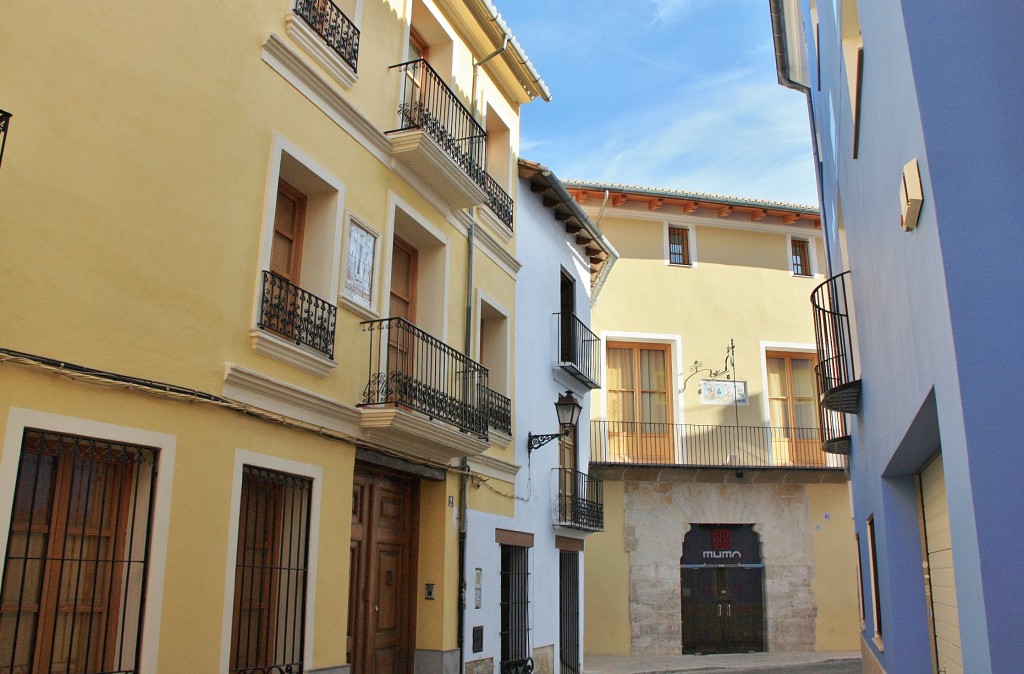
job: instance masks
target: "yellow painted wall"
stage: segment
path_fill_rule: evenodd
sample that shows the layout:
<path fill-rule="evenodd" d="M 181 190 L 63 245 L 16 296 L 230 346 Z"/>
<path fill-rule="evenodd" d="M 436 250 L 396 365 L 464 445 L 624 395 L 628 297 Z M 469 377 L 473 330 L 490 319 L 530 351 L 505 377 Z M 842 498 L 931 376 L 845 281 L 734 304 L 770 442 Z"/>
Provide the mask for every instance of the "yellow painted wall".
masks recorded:
<path fill-rule="evenodd" d="M 223 629 L 230 629 L 231 616 L 223 614 L 225 589 L 235 578 L 226 574 L 227 554 L 237 541 L 228 541 L 236 448 L 323 467 L 318 545 L 310 551 L 317 559 L 314 649 L 317 664 L 345 663 L 344 638 L 347 628 L 348 575 L 352 474 L 354 448 L 348 443 L 331 441 L 308 432 L 293 430 L 233 412 L 196 403 L 165 400 L 113 388 L 76 383 L 31 368 L 5 363 L 0 368 L 3 384 L 0 388 L 0 432 L 6 432 L 7 408 L 16 407 L 168 434 L 176 437 L 159 651 L 160 672 L 184 667 L 198 671 L 218 671 Z M 157 463 L 160 479 L 169 479 L 170 472 L 166 456 Z M 149 558 L 161 553 L 153 548 Z"/>
<path fill-rule="evenodd" d="M 629 557 L 624 544 L 624 482 L 607 480 L 603 484 L 604 508 L 604 531 L 590 535 L 586 541 L 584 555 L 585 572 L 584 601 L 585 628 L 584 635 L 584 652 L 589 655 L 630 655 L 631 643 Z"/>
<path fill-rule="evenodd" d="M 389 199 L 395 195 L 448 241 L 446 320 L 437 320 L 446 342 L 461 352 L 464 345 L 466 289 L 469 283 L 513 309 L 516 282 L 477 246 L 473 280 L 467 279 L 468 249 L 463 218 L 420 193 L 422 182 L 408 181 L 329 118 L 262 59 L 263 43 L 273 33 L 306 60 L 286 31 L 289 0 L 138 6 L 126 0 L 99 0 L 68 5 L 26 3 L 4 9 L 0 57 L 0 107 L 15 113 L 0 175 L 0 218 L 5 240 L 0 255 L 0 312 L 6 317 L 0 347 L 220 394 L 228 363 L 348 405 L 360 403 L 367 380 L 370 340 L 359 324 L 366 318 L 339 307 L 334 370 L 323 379 L 254 352 L 251 342 L 260 250 L 274 138 L 283 137 L 345 186 L 344 207 L 389 240 Z M 237 447 L 324 468 L 316 595 L 315 666 L 345 663 L 353 446 L 229 412 L 82 384 L 7 364 L 0 366 L 0 413 L 12 405 L 167 433 L 178 437 L 160 647 L 161 670 L 217 671 L 219 664 L 226 563 L 232 472 Z M 457 479 L 422 485 L 416 647 L 453 650 L 456 642 L 457 527 L 446 498 L 458 494 Z M 362 3 L 359 79 L 349 90 L 336 89 L 380 133 L 395 128 L 399 74 L 387 67 L 405 60 L 409 3 L 399 0 L 369 0 Z M 478 75 L 477 98 L 497 110 L 510 129 L 510 156 L 517 155 L 519 101 L 506 99 L 489 73 L 509 74 L 497 59 Z M 455 78 L 465 90 L 472 77 L 470 50 L 453 31 Z M 382 316 L 387 314 L 387 250 L 383 250 L 374 283 Z M 476 503 L 491 512 L 511 513 L 511 500 L 485 495 Z M 436 583 L 438 600 L 423 600 L 423 583 Z M 321 251 L 328 260 L 342 255 L 343 240 L 338 250 Z M 514 251 L 514 237 L 497 245 Z"/>
<path fill-rule="evenodd" d="M 808 505 L 811 521 L 813 550 L 815 567 L 812 586 L 817 602 L 816 651 L 857 651 L 860 631 L 858 613 L 854 530 L 850 507 L 848 484 L 807 484 Z"/>

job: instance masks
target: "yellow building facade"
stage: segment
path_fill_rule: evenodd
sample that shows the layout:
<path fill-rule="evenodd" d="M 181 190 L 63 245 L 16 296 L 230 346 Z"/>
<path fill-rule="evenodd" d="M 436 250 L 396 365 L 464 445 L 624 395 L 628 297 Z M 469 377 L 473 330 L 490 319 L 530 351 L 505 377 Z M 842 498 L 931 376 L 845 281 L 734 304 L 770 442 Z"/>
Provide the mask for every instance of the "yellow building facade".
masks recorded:
<path fill-rule="evenodd" d="M 0 175 L 2 337 L 0 341 L 0 549 L 5 550 L 0 615 L 0 670 L 99 672 L 439 672 L 459 661 L 460 512 L 509 508 L 460 488 L 482 465 L 512 483 L 512 331 L 493 328 L 514 321 L 516 274 L 514 211 L 520 106 L 549 92 L 488 0 L 276 0 L 147 6 L 104 0 L 70 5 L 27 4 L 6 8 L 0 33 L 0 107 L 12 113 Z"/>
<path fill-rule="evenodd" d="M 854 540 L 843 457 L 822 453 L 816 404 L 814 328 L 807 310 L 809 293 L 823 280 L 824 257 L 818 212 L 792 204 L 612 184 L 569 182 L 567 187 L 621 255 L 593 311 L 593 327 L 605 350 L 602 389 L 592 396 L 590 473 L 604 480 L 605 530 L 587 541 L 585 653 L 594 654 L 855 650 L 858 618 Z"/>

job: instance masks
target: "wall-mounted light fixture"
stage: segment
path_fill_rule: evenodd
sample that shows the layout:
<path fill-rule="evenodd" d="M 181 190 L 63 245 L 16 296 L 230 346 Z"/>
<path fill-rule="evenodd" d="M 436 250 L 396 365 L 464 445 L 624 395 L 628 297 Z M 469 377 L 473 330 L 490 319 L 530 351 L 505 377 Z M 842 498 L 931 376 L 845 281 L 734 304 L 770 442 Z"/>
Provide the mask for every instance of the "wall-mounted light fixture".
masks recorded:
<path fill-rule="evenodd" d="M 9 127 L 12 114 L 3 110 L 0 110 L 0 164 L 2 164 L 3 153 L 7 138 L 7 134 Z"/>
<path fill-rule="evenodd" d="M 582 408 L 579 402 L 571 392 L 567 390 L 564 394 L 560 395 L 555 405 L 560 431 L 557 433 L 536 435 L 528 432 L 528 452 L 535 450 L 555 439 L 570 434 L 577 425 Z"/>

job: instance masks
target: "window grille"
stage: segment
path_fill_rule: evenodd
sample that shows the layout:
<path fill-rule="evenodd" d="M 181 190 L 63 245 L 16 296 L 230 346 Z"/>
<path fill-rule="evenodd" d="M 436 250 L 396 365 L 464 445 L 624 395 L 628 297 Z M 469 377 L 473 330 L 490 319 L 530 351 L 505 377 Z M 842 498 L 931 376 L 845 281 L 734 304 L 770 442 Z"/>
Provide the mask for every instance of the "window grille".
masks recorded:
<path fill-rule="evenodd" d="M 299 674 L 303 671 L 303 661 L 311 481 L 305 478 L 247 465 L 243 467 L 242 491 L 239 516 L 230 664 L 230 672 L 242 674 Z"/>
<path fill-rule="evenodd" d="M 793 275 L 802 276 L 811 276 L 810 268 L 809 247 L 808 241 L 799 239 L 791 239 L 791 254 Z"/>
<path fill-rule="evenodd" d="M 669 227 L 669 263 L 675 265 L 691 265 L 689 246 L 689 233 L 687 228 L 675 227 Z"/>
<path fill-rule="evenodd" d="M 581 670 L 579 639 L 579 553 L 562 550 L 559 554 L 560 558 L 560 642 L 559 649 L 561 674 L 580 674 Z"/>
<path fill-rule="evenodd" d="M 86 674 L 134 674 L 138 669 L 158 449 L 26 428 L 22 443 L 0 593 L 0 672 L 19 674 L 33 672 L 74 672 Z"/>
<path fill-rule="evenodd" d="M 501 655 L 500 670 L 501 674 L 528 674 L 534 670 L 530 650 L 528 547 L 501 544 L 501 596 L 500 601 L 501 623 L 500 639 L 501 645 Z"/>

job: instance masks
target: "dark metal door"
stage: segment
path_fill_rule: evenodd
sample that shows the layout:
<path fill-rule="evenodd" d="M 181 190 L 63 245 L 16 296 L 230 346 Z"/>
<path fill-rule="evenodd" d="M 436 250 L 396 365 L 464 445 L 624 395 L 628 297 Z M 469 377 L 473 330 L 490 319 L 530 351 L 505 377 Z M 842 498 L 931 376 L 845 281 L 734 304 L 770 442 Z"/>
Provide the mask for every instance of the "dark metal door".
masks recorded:
<path fill-rule="evenodd" d="M 727 653 L 760 652 L 764 647 L 763 567 L 758 566 L 736 566 L 692 567 L 682 569 L 682 617 L 683 653 Z"/>

